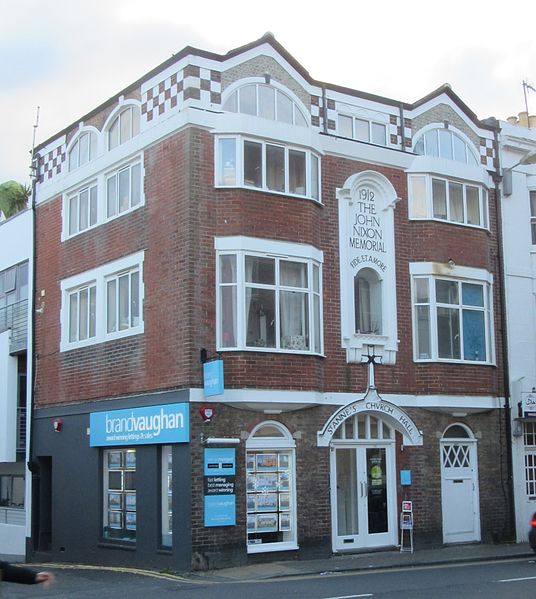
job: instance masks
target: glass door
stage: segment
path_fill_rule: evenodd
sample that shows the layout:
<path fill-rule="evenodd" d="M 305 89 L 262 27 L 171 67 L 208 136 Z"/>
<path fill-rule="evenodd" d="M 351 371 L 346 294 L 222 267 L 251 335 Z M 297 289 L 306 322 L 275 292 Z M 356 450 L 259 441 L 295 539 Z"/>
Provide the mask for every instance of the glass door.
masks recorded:
<path fill-rule="evenodd" d="M 355 445 L 332 447 L 332 470 L 334 485 L 332 489 L 333 535 L 333 544 L 335 552 L 361 548 L 396 545 L 397 541 L 394 477 L 392 472 L 394 461 L 392 454 L 392 446 L 376 446 Z"/>

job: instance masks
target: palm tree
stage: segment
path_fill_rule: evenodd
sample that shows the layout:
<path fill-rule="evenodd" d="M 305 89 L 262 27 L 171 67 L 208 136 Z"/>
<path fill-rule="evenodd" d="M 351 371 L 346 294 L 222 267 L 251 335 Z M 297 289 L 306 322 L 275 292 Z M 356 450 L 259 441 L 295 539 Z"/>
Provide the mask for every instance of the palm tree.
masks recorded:
<path fill-rule="evenodd" d="M 0 184 L 0 210 L 6 218 L 8 218 L 23 210 L 27 207 L 31 189 L 29 186 L 25 186 L 12 180 Z"/>

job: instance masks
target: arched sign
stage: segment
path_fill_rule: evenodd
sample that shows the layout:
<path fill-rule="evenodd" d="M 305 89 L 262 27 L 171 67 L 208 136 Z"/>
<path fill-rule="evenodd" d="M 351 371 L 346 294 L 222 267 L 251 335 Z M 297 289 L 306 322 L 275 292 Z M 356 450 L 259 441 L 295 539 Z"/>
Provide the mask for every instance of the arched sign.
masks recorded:
<path fill-rule="evenodd" d="M 370 388 L 367 392 L 364 398 L 351 403 L 344 406 L 334 413 L 326 423 L 321 431 L 317 433 L 317 446 L 329 446 L 332 438 L 336 430 L 349 418 L 363 412 L 372 413 L 380 417 L 386 421 L 403 435 L 404 445 L 422 446 L 423 442 L 423 437 L 416 425 L 407 413 L 400 408 L 389 402 L 382 400 L 374 388 Z"/>

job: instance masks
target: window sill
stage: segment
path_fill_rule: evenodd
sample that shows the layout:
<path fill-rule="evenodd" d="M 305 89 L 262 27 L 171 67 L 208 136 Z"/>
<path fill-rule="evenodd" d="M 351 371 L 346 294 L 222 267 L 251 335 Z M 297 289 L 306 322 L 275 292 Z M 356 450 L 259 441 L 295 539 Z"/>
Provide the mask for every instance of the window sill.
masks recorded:
<path fill-rule="evenodd" d="M 122 541 L 114 542 L 110 540 L 103 540 L 98 543 L 98 546 L 103 548 L 110 549 L 119 550 L 134 551 L 136 550 L 136 546 L 135 542 L 129 543 Z"/>
<path fill-rule="evenodd" d="M 299 549 L 298 543 L 290 542 L 282 542 L 278 543 L 270 543 L 254 545 L 247 545 L 247 553 L 249 554 L 262 553 L 284 551 L 290 551 Z"/>
<path fill-rule="evenodd" d="M 322 201 L 311 196 L 292 193 L 290 192 L 282 192 L 254 186 L 246 185 L 235 184 L 233 185 L 215 185 L 216 189 L 226 190 L 227 189 L 242 189 L 250 191 L 259 192 L 266 194 L 274 195 L 280 197 L 286 197 L 294 199 L 308 200 L 320 206 L 324 206 L 323 205 Z"/>
<path fill-rule="evenodd" d="M 258 346 L 253 347 L 247 346 L 249 347 L 234 347 L 230 348 L 226 347 L 219 347 L 215 350 L 219 353 L 222 352 L 245 352 L 268 353 L 273 353 L 285 355 L 294 355 L 318 357 L 325 357 L 324 353 L 318 353 L 305 350 L 297 350 L 286 348 L 278 348 Z"/>
<path fill-rule="evenodd" d="M 458 360 L 452 359 L 428 358 L 424 359 L 414 358 L 414 362 L 418 364 L 450 364 L 459 365 L 482 366 L 496 366 L 496 362 L 480 361 Z"/>

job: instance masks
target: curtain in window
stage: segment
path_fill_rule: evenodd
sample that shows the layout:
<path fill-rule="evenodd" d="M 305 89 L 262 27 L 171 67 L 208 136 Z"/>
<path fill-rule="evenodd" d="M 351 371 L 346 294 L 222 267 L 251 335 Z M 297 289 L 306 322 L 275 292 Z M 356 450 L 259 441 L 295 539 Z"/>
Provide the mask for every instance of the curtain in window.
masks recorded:
<path fill-rule="evenodd" d="M 307 349 L 309 345 L 308 332 L 308 296 L 305 292 L 286 290 L 280 290 L 280 305 L 281 343 L 283 347 L 294 349 Z M 287 261 L 280 261 L 280 281 L 282 286 L 301 288 L 307 288 L 307 264 Z"/>

